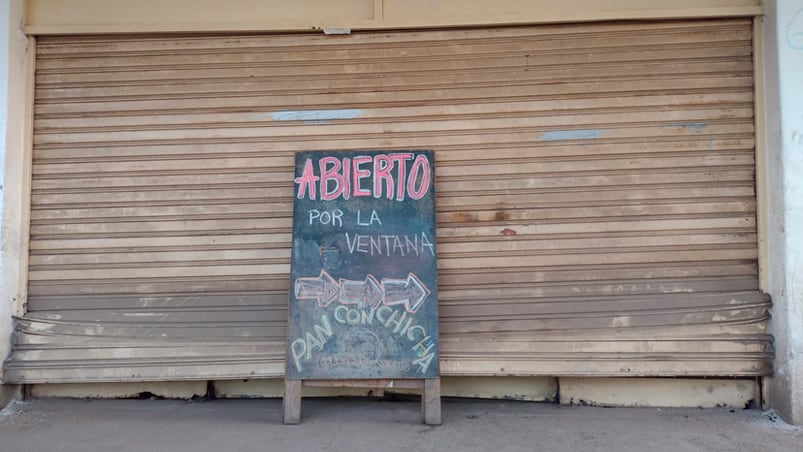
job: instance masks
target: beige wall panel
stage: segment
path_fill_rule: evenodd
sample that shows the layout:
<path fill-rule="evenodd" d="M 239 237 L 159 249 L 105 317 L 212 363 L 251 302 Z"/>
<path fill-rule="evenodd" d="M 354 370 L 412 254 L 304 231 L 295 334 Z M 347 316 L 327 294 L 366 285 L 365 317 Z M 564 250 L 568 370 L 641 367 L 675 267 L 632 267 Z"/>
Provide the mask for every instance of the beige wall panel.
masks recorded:
<path fill-rule="evenodd" d="M 43 384 L 31 385 L 28 390 L 31 397 L 46 398 L 52 397 L 61 398 L 136 398 L 148 394 L 169 399 L 190 399 L 194 397 L 203 397 L 207 391 L 207 383 L 202 381 L 188 381 L 186 382 L 152 382 L 130 383 L 101 383 L 85 384 L 75 383 L 53 384 Z"/>
<path fill-rule="evenodd" d="M 755 402 L 758 395 L 755 380 L 623 378 L 580 378 L 560 378 L 560 400 L 562 404 L 614 406 L 667 407 L 730 407 L 740 409 Z M 34 397 L 86 398 L 127 398 L 150 394 L 159 397 L 183 399 L 204 396 L 207 391 L 207 381 L 190 382 L 95 383 L 91 384 L 38 384 L 29 386 L 29 394 Z M 443 396 L 538 401 L 557 400 L 558 379 L 542 377 L 508 377 L 503 380 L 489 377 L 443 377 Z M 250 379 L 246 380 L 222 380 L 214 382 L 215 396 L 219 398 L 277 398 L 283 395 L 284 387 L 282 379 Z M 305 396 L 315 397 L 383 395 L 383 389 L 337 388 L 305 388 Z"/>
<path fill-rule="evenodd" d="M 646 378 L 642 379 L 606 378 L 560 378 L 561 404 L 612 406 L 645 407 L 696 407 L 703 408 L 726 407 L 740 409 L 757 406 L 760 396 L 756 380 L 686 379 L 656 379 Z"/>
<path fill-rule="evenodd" d="M 323 0 L 272 1 L 244 0 L 227 1 L 225 5 L 211 0 L 28 0 L 26 26 L 28 33 L 97 33 L 175 31 L 201 32 L 208 31 L 281 31 L 344 27 L 356 29 L 400 28 L 592 21 L 626 19 L 750 16 L 762 14 L 760 0 L 677 0 L 670 3 L 647 0 L 613 0 L 602 2 L 594 0 L 580 0 L 569 3 L 553 0 L 535 2 L 524 0 L 500 0 L 492 2 L 481 0 L 341 0 L 334 2 Z"/>
<path fill-rule="evenodd" d="M 295 0 L 291 3 L 278 1 L 244 0 L 222 3 L 213 1 L 201 2 L 194 0 L 139 0 L 135 1 L 117 0 L 92 0 L 42 1 L 28 1 L 26 26 L 35 33 L 52 27 L 59 28 L 63 27 L 66 32 L 77 30 L 84 33 L 97 27 L 97 31 L 110 32 L 123 30 L 134 31 L 208 31 L 252 29 L 262 22 L 270 28 L 308 30 L 315 27 L 328 17 L 332 17 L 332 26 L 344 20 L 366 23 L 373 19 L 373 0 L 340 0 L 336 2 L 316 0 Z"/>
<path fill-rule="evenodd" d="M 280 398 L 284 396 L 285 387 L 283 379 L 273 378 L 275 379 L 220 380 L 214 382 L 216 397 L 228 399 L 239 398 Z M 306 387 L 301 389 L 303 397 L 339 397 L 362 396 L 383 396 L 384 390 L 380 388 L 353 388 L 321 387 Z"/>
<path fill-rule="evenodd" d="M 433 0 L 389 1 L 385 0 L 384 16 L 409 21 L 421 20 L 421 16 L 434 17 L 459 23 L 483 23 L 485 16 L 513 23 L 520 22 L 523 11 L 543 17 L 545 21 L 566 20 L 578 21 L 643 18 L 648 17 L 693 17 L 698 14 L 706 14 L 718 9 L 725 10 L 731 7 L 732 13 L 745 12 L 760 5 L 759 1 L 743 0 L 739 1 L 721 0 L 696 2 L 685 0 L 671 2 L 671 4 L 634 0 L 607 1 L 603 3 L 593 0 L 577 0 L 570 3 L 553 1 L 535 3 L 527 0 L 507 0 L 499 2 L 489 2 L 475 1 L 468 5 L 462 0 Z"/>
<path fill-rule="evenodd" d="M 441 381 L 442 385 L 441 396 L 536 401 L 552 401 L 557 399 L 557 379 L 548 377 L 509 377 L 502 380 L 490 377 L 443 377 Z M 214 382 L 217 398 L 259 398 L 282 397 L 284 392 L 284 382 L 280 379 L 253 379 L 249 380 L 223 380 Z M 383 396 L 385 390 L 381 388 L 338 388 L 308 387 L 303 389 L 303 395 L 308 396 L 328 397 L 335 396 Z M 401 393 L 419 393 L 414 390 L 396 389 L 388 392 Z"/>

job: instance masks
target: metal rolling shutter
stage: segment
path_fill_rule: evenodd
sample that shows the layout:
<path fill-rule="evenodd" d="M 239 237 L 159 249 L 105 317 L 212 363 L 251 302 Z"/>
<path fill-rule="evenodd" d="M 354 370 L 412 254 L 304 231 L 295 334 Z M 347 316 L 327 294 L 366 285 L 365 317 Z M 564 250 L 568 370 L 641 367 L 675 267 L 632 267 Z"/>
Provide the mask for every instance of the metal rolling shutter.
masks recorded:
<path fill-rule="evenodd" d="M 15 349 L 4 376 L 11 382 L 45 382 L 233 378 L 282 375 L 291 223 L 293 151 L 333 149 L 434 149 L 437 157 L 438 235 L 443 374 L 450 375 L 760 375 L 771 372 L 771 340 L 766 333 L 769 299 L 758 292 L 751 19 L 737 20 L 609 23 L 468 30 L 359 33 L 349 36 L 298 35 L 49 37 L 38 40 L 28 313 L 19 320 Z"/>

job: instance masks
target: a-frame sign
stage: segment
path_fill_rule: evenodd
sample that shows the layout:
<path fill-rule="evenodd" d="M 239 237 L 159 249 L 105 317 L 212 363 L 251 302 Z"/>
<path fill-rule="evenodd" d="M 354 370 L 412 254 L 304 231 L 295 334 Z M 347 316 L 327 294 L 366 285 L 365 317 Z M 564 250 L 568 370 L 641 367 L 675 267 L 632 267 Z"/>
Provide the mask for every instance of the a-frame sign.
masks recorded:
<path fill-rule="evenodd" d="M 440 398 L 435 213 L 435 168 L 432 151 L 335 151 L 296 153 L 289 315 L 284 407 L 284 423 L 300 422 L 301 386 L 385 387 L 421 389 L 424 421 L 429 424 L 440 424 Z"/>

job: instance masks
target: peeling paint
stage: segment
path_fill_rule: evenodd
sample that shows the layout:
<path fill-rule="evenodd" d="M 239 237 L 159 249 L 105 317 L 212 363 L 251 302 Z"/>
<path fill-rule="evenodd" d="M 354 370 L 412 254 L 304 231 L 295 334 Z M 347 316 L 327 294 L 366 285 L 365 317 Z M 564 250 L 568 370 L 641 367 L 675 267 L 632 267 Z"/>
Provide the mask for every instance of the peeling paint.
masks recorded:
<path fill-rule="evenodd" d="M 798 9 L 788 24 L 786 31 L 786 41 L 788 46 L 793 49 L 803 49 L 803 9 Z"/>
<path fill-rule="evenodd" d="M 572 140 L 599 139 L 603 131 L 595 129 L 589 129 L 587 130 L 557 130 L 544 132 L 538 139 L 540 141 L 551 141 Z"/>
<path fill-rule="evenodd" d="M 50 331 L 53 327 L 55 325 L 51 324 L 42 322 L 32 322 L 30 326 L 31 331 L 37 333 Z"/>
<path fill-rule="evenodd" d="M 632 320 L 631 316 L 617 316 L 612 319 L 610 327 L 615 328 L 625 328 L 631 326 Z"/>
<path fill-rule="evenodd" d="M 359 109 L 336 109 L 334 110 L 317 110 L 295 111 L 277 111 L 270 114 L 272 120 L 277 121 L 302 121 L 306 123 L 319 124 L 335 120 L 354 119 L 362 116 L 363 111 Z"/>
<path fill-rule="evenodd" d="M 792 145 L 797 146 L 803 146 L 803 131 L 793 130 L 791 136 L 791 141 Z"/>
<path fill-rule="evenodd" d="M 680 123 L 671 123 L 665 124 L 661 127 L 670 128 L 682 128 L 687 132 L 698 131 L 704 129 L 708 124 L 701 122 L 682 122 Z"/>
<path fill-rule="evenodd" d="M 662 407 L 694 407 L 705 408 L 722 407 L 743 408 L 751 403 L 757 396 L 757 386 L 748 380 L 643 378 L 564 377 L 559 379 L 560 393 L 560 403 L 564 405 L 583 404 L 599 406 Z"/>

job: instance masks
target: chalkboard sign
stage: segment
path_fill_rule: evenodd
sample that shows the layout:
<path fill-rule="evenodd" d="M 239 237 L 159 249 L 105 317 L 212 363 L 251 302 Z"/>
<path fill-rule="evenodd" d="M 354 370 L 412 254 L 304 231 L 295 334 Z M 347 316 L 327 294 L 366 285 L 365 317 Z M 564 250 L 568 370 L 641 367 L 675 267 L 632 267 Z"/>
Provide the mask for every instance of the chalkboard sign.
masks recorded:
<path fill-rule="evenodd" d="M 432 151 L 352 151 L 346 152 L 304 152 L 296 154 L 295 167 L 293 234 L 286 376 L 290 380 L 315 379 L 434 378 L 439 374 L 438 316 L 436 275 L 434 162 Z"/>

